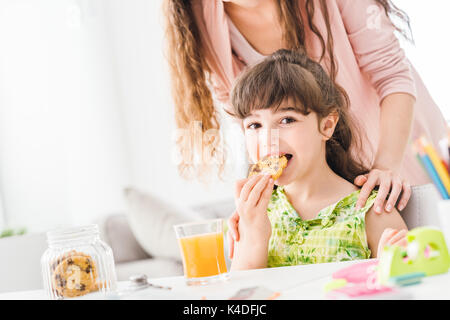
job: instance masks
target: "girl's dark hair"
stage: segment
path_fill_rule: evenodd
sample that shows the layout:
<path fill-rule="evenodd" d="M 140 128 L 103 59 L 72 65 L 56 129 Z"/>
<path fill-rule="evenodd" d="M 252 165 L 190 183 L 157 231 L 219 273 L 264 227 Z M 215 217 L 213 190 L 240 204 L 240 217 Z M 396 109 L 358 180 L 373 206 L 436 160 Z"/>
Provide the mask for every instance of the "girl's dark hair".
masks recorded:
<path fill-rule="evenodd" d="M 369 171 L 364 165 L 362 159 L 351 152 L 351 147 L 358 151 L 361 146 L 361 137 L 349 113 L 349 99 L 344 90 L 332 81 L 320 64 L 310 59 L 304 52 L 281 49 L 266 58 L 261 62 L 243 72 L 237 79 L 231 92 L 231 100 L 233 116 L 243 119 L 250 115 L 253 110 L 273 108 L 277 109 L 283 101 L 289 100 L 293 103 L 292 107 L 302 114 L 307 115 L 311 112 L 315 112 L 319 118 L 318 128 L 321 120 L 333 112 L 338 112 L 339 119 L 332 136 L 326 143 L 326 160 L 331 169 L 337 174 L 352 183 L 356 177 Z"/>

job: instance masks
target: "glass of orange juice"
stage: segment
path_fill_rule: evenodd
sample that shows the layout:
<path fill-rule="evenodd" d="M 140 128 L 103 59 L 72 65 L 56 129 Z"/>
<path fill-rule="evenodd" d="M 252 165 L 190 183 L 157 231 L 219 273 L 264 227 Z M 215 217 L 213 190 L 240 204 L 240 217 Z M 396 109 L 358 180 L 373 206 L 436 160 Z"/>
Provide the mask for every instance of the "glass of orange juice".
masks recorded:
<path fill-rule="evenodd" d="M 174 226 L 182 256 L 185 280 L 188 285 L 197 285 L 206 284 L 220 280 L 226 280 L 229 276 L 226 266 L 224 248 L 223 223 L 223 219 L 216 219 L 176 225 Z"/>

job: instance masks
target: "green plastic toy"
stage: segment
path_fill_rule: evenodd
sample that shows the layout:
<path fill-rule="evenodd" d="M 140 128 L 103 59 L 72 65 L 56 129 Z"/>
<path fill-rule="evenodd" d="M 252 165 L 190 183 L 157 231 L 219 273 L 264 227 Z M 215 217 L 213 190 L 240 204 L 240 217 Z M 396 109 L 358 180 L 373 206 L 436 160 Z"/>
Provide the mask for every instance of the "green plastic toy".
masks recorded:
<path fill-rule="evenodd" d="M 377 269 L 378 275 L 378 279 L 381 284 L 388 284 L 390 278 L 416 272 L 423 272 L 427 276 L 439 274 L 447 272 L 450 266 L 450 258 L 443 234 L 439 229 L 428 227 L 419 227 L 408 232 L 406 236 L 408 244 L 406 249 L 399 246 L 386 246 L 383 251 L 380 257 Z"/>

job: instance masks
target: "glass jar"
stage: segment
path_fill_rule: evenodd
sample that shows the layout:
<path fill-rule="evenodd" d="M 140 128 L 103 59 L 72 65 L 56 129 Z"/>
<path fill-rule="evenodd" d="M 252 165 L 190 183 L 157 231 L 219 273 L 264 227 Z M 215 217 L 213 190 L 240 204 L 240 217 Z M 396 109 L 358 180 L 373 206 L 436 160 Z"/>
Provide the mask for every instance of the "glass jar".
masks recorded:
<path fill-rule="evenodd" d="M 51 299 L 61 299 L 79 297 L 92 292 L 100 292 L 105 294 L 116 290 L 117 283 L 113 255 L 111 248 L 99 238 L 99 229 L 97 225 L 86 226 L 62 229 L 47 232 L 47 239 L 49 247 L 44 253 L 41 259 L 41 264 L 45 290 Z"/>

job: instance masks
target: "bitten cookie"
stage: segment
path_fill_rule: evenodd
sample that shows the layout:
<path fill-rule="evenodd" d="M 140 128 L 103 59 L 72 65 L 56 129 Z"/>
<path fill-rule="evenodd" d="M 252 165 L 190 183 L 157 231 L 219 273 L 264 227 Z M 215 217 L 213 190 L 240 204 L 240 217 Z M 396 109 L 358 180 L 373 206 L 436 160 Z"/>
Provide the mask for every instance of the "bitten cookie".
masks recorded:
<path fill-rule="evenodd" d="M 81 296 L 94 291 L 98 290 L 97 281 L 97 272 L 95 263 L 89 255 L 74 251 L 71 252 L 60 257 L 53 265 L 52 277 L 53 287 L 59 296 L 66 297 L 72 297 Z"/>
<path fill-rule="evenodd" d="M 284 155 L 280 157 L 273 156 L 262 159 L 253 165 L 248 176 L 249 177 L 260 173 L 264 173 L 271 174 L 273 180 L 278 179 L 281 175 L 283 170 L 287 165 L 288 160 Z"/>

